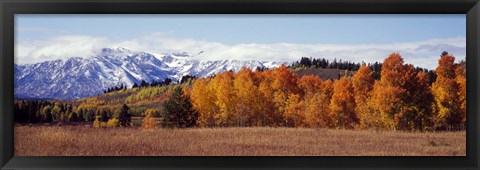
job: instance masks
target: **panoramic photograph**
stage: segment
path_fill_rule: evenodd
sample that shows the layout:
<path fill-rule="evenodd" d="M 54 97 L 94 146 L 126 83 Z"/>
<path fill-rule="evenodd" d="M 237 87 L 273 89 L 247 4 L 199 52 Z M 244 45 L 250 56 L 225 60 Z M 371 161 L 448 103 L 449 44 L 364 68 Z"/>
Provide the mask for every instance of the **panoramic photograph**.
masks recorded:
<path fill-rule="evenodd" d="M 466 14 L 378 15 L 277 14 L 271 15 L 234 14 L 151 14 L 147 15 L 129 14 L 15 14 L 14 117 L 14 156 L 466 156 Z"/>

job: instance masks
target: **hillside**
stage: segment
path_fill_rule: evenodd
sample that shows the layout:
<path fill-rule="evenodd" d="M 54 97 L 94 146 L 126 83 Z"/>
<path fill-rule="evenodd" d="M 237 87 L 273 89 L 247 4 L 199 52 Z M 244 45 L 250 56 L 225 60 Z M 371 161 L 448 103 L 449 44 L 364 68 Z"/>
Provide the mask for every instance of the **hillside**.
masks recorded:
<path fill-rule="evenodd" d="M 161 110 L 163 102 L 164 102 L 169 98 L 172 93 L 172 91 L 175 87 L 179 86 L 183 87 L 191 85 L 191 80 L 186 83 L 180 84 L 173 84 L 161 86 L 145 87 L 141 87 L 128 89 L 124 89 L 117 91 L 102 94 L 92 97 L 67 101 L 70 104 L 78 110 L 82 109 L 87 110 L 97 110 L 106 109 L 112 111 L 124 104 L 127 104 L 130 108 L 130 113 L 134 116 L 143 116 L 144 111 L 148 109 L 153 109 L 159 111 Z"/>
<path fill-rule="evenodd" d="M 340 78 L 346 75 L 347 73 L 347 76 L 352 76 L 354 75 L 356 71 L 350 71 L 338 69 L 320 68 L 304 68 L 302 69 L 294 70 L 294 73 L 300 78 L 307 75 L 312 75 L 320 77 L 320 79 L 325 80 L 335 80 Z"/>

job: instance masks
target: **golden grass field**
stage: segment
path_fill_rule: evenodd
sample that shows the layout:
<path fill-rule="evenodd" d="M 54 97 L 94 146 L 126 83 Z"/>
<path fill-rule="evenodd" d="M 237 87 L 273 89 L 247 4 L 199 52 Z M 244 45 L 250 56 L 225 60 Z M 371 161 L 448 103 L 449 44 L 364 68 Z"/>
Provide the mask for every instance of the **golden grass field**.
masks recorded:
<path fill-rule="evenodd" d="M 440 156 L 466 156 L 466 132 L 432 132 L 426 133 L 392 132 L 365 130 L 304 129 L 300 128 L 228 128 L 164 129 L 144 130 L 137 128 L 114 128 L 98 129 L 82 126 L 64 126 L 60 127 L 52 126 L 16 126 L 15 131 L 15 156 L 22 156 Z"/>

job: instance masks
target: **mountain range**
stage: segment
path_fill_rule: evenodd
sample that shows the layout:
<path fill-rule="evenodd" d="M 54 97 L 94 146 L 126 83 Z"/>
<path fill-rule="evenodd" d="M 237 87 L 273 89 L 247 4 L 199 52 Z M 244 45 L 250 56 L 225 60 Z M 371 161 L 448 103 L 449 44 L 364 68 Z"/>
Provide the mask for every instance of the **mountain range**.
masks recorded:
<path fill-rule="evenodd" d="M 56 99 L 63 100 L 83 98 L 97 95 L 102 93 L 105 89 L 123 84 L 128 87 L 132 87 L 134 83 L 138 84 L 143 80 L 150 82 L 154 80 L 159 81 L 170 78 L 177 82 L 182 76 L 188 75 L 200 77 L 210 76 L 223 71 L 238 71 L 243 67 L 248 67 L 254 69 L 258 67 L 263 68 L 274 68 L 286 63 L 249 60 L 227 60 L 205 61 L 196 59 L 195 56 L 203 53 L 200 52 L 195 55 L 186 52 L 166 54 L 161 54 L 158 56 L 145 52 L 133 51 L 123 48 L 104 48 L 96 55 L 88 58 L 74 57 L 62 60 L 45 61 L 40 63 L 19 65 L 15 64 L 14 72 L 15 76 L 15 98 L 44 99 Z"/>

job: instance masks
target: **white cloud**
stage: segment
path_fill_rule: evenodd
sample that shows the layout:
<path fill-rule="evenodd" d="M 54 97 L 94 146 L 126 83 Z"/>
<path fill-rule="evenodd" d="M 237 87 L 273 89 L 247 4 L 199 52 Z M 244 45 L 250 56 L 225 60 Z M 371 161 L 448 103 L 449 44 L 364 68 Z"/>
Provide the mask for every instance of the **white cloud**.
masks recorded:
<path fill-rule="evenodd" d="M 51 60 L 61 59 L 73 57 L 89 57 L 94 55 L 98 53 L 101 49 L 101 47 L 108 46 L 109 44 L 107 40 L 108 39 L 89 36 L 79 36 L 74 35 L 70 36 L 63 36 L 55 37 L 42 41 L 21 42 L 21 43 L 15 45 L 15 62 L 18 64 L 27 64 L 36 63 L 44 61 Z"/>
<path fill-rule="evenodd" d="M 383 61 L 384 58 L 393 52 L 399 52 L 404 58 L 406 63 L 411 63 L 415 65 L 432 69 L 436 67 L 438 58 L 442 51 L 448 51 L 459 59 L 464 59 L 466 54 L 466 41 L 465 37 L 459 37 L 440 39 L 435 39 L 413 42 L 394 43 L 384 44 L 300 44 L 284 43 L 262 44 L 244 44 L 228 45 L 217 42 L 210 42 L 202 40 L 175 38 L 163 33 L 158 33 L 127 40 L 119 41 L 115 41 L 100 37 L 84 36 L 61 36 L 41 41 L 27 42 L 20 42 L 16 45 L 15 54 L 17 64 L 34 63 L 49 60 L 67 58 L 75 56 L 82 57 L 90 57 L 95 55 L 102 48 L 111 48 L 122 47 L 136 51 L 145 51 L 155 54 L 177 52 L 188 52 L 194 54 L 203 51 L 205 52 L 195 58 L 205 60 L 219 60 L 226 59 L 249 60 L 276 61 L 298 61 L 302 56 L 311 57 L 332 59 L 334 58 L 357 62 L 367 62 Z"/>

